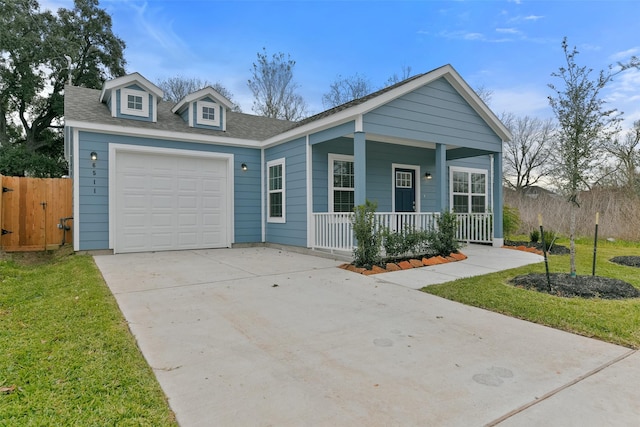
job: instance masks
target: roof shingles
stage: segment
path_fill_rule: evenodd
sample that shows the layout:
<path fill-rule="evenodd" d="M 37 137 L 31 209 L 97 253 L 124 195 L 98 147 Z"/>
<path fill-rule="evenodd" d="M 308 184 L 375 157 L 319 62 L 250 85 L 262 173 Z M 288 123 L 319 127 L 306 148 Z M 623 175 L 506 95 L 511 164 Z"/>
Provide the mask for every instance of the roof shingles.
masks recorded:
<path fill-rule="evenodd" d="M 174 104 L 161 100 L 157 106 L 157 122 L 151 122 L 112 117 L 106 104 L 99 102 L 100 96 L 100 90 L 71 86 L 65 86 L 65 120 L 126 127 L 158 130 L 232 138 L 261 141 L 285 131 L 295 126 L 296 122 L 289 121 L 228 111 L 226 131 L 218 131 L 191 127 L 177 114 L 170 112 Z"/>

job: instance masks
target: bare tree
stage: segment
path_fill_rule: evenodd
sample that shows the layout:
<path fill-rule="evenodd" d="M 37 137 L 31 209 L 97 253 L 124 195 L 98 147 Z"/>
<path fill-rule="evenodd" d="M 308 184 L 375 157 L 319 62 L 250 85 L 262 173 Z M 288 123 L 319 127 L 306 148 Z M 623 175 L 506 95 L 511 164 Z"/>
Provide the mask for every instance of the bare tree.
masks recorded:
<path fill-rule="evenodd" d="M 253 110 L 257 114 L 268 117 L 289 120 L 299 120 L 307 114 L 307 105 L 302 96 L 296 92 L 299 86 L 293 79 L 293 69 L 296 63 L 290 56 L 283 53 L 273 54 L 270 59 L 264 47 L 262 52 L 257 53 L 257 62 L 253 63 L 252 74 L 252 79 L 248 80 L 248 86 L 254 95 Z"/>
<path fill-rule="evenodd" d="M 474 90 L 475 92 L 478 96 L 485 104 L 489 105 L 492 99 L 493 93 L 492 89 L 488 89 L 485 85 L 478 85 Z"/>
<path fill-rule="evenodd" d="M 622 116 L 615 108 L 609 109 L 605 108 L 605 102 L 601 97 L 601 91 L 620 73 L 630 68 L 640 68 L 640 60 L 634 56 L 627 64 L 618 63 L 616 71 L 611 65 L 606 71 L 600 71 L 596 79 L 591 80 L 590 75 L 593 70 L 583 66 L 578 66 L 575 61 L 578 52 L 576 48 L 570 49 L 566 37 L 561 41 L 567 65 L 551 75 L 561 80 L 561 86 L 548 85 L 557 95 L 548 99 L 559 124 L 554 151 L 557 155 L 555 161 L 557 176 L 567 192 L 570 205 L 570 272 L 572 277 L 576 277 L 575 250 L 576 210 L 579 206 L 578 193 L 587 183 L 589 172 L 598 158 L 602 142 L 608 140 L 615 134 Z"/>
<path fill-rule="evenodd" d="M 519 192 L 540 182 L 540 180 L 548 175 L 550 171 L 549 163 L 554 125 L 551 119 L 543 120 L 527 116 L 517 117 L 511 113 L 505 113 L 501 119 L 512 135 L 512 140 L 505 143 L 503 155 L 504 167 L 504 180 L 510 187 Z"/>
<path fill-rule="evenodd" d="M 405 80 L 412 76 L 412 67 L 403 65 L 401 68 L 401 73 L 399 74 L 395 73 L 391 76 L 389 77 L 385 83 L 385 87 L 390 86 Z"/>
<path fill-rule="evenodd" d="M 233 106 L 234 106 L 232 110 L 236 112 L 241 112 L 241 108 L 233 100 L 233 94 L 220 83 L 218 82 L 213 84 L 206 80 L 202 80 L 198 78 L 189 78 L 178 75 L 176 76 L 161 80 L 156 83 L 158 87 L 162 89 L 164 93 L 164 100 L 176 103 L 189 94 L 195 92 L 208 86 L 210 86 L 220 94 L 232 102 Z"/>
<path fill-rule="evenodd" d="M 323 94 L 322 99 L 323 106 L 328 109 L 365 96 L 373 92 L 373 88 L 371 82 L 366 76 L 357 73 L 348 77 L 337 76 L 333 83 L 330 84 L 329 92 Z"/>
<path fill-rule="evenodd" d="M 615 157 L 616 163 L 613 167 L 611 175 L 615 183 L 631 192 L 640 193 L 640 120 L 634 122 L 633 127 L 621 136 L 614 138 L 605 148 L 608 153 Z"/>

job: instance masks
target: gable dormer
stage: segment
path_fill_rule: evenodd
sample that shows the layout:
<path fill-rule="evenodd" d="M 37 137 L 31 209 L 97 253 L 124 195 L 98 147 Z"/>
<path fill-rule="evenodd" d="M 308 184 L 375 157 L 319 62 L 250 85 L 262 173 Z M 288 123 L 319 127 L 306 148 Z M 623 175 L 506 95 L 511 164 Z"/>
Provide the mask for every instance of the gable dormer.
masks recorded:
<path fill-rule="evenodd" d="M 164 95 L 163 91 L 138 73 L 134 73 L 104 82 L 100 98 L 100 102 L 106 103 L 113 117 L 155 122 L 157 121 L 157 106 Z"/>
<path fill-rule="evenodd" d="M 233 109 L 233 103 L 210 86 L 204 88 L 186 96 L 182 99 L 172 108 L 172 112 L 179 114 L 190 127 L 226 131 L 226 123 L 227 111 Z"/>

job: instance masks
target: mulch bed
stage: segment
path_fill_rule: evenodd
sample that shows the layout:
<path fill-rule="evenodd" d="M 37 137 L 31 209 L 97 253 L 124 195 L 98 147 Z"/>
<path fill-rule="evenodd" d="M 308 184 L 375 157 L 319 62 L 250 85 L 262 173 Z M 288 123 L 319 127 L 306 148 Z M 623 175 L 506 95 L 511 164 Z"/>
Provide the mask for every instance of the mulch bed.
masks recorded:
<path fill-rule="evenodd" d="M 554 273 L 550 274 L 551 284 L 551 288 L 549 291 L 546 274 L 538 273 L 518 276 L 510 281 L 514 286 L 537 291 L 563 297 L 599 298 L 606 299 L 617 299 L 640 298 L 640 290 L 628 283 L 621 280 L 597 276 L 577 276 L 573 278 L 568 274 Z"/>
<path fill-rule="evenodd" d="M 618 264 L 627 266 L 636 267 L 640 267 L 640 256 L 616 256 L 618 257 L 611 258 L 610 261 Z"/>
<path fill-rule="evenodd" d="M 357 267 L 356 265 L 346 263 L 339 266 L 340 268 L 357 273 L 367 275 L 418 268 L 428 266 L 432 266 L 446 263 L 460 261 L 468 258 L 465 255 L 459 252 L 457 252 L 445 257 L 441 256 L 428 256 L 413 258 L 390 260 L 391 261 L 380 265 L 375 265 L 368 267 Z"/>
<path fill-rule="evenodd" d="M 539 251 L 542 252 L 543 247 L 541 242 L 531 243 L 533 242 L 520 241 L 504 240 L 504 246 L 513 247 L 518 247 L 523 246 L 526 248 L 534 248 Z M 546 253 L 554 255 L 565 255 L 570 253 L 570 249 L 565 246 L 553 244 L 550 250 L 548 248 Z"/>

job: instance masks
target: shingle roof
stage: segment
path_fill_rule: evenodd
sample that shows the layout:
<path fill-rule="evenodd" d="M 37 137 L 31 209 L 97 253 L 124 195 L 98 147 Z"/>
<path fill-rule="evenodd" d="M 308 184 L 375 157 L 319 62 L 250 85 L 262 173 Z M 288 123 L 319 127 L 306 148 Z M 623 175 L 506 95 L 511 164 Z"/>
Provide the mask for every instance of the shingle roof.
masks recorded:
<path fill-rule="evenodd" d="M 70 86 L 65 86 L 65 120 L 138 128 L 177 132 L 261 141 L 285 131 L 296 125 L 294 122 L 228 111 L 226 131 L 218 131 L 191 127 L 178 115 L 170 112 L 175 103 L 163 101 L 158 103 L 157 122 L 150 122 L 112 117 L 107 105 L 99 102 L 101 90 Z"/>

